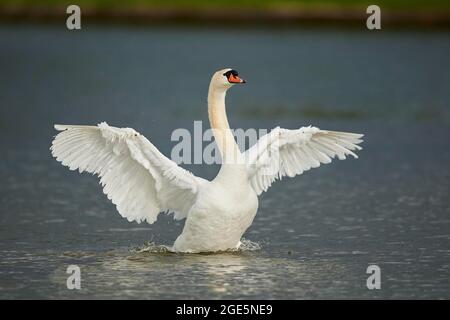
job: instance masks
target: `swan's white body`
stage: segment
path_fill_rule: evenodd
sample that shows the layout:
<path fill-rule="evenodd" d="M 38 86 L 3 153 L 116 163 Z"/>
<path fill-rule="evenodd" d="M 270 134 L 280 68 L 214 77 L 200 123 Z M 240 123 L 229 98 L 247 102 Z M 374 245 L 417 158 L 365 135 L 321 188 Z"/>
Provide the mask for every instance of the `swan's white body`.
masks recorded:
<path fill-rule="evenodd" d="M 322 163 L 328 163 L 336 156 L 343 160 L 349 154 L 356 156 L 351 150 L 361 149 L 358 145 L 362 136 L 358 134 L 329 131 L 324 131 L 314 127 L 306 127 L 294 130 L 276 128 L 259 139 L 258 143 L 245 152 L 241 153 L 229 128 L 225 108 L 225 92 L 233 85 L 223 78 L 224 72 L 232 69 L 225 69 L 215 73 L 211 81 L 208 97 L 208 106 L 209 116 L 214 135 L 222 157 L 222 166 L 216 178 L 210 181 L 194 176 L 160 153 L 152 143 L 131 128 L 115 128 L 102 123 L 97 126 L 83 126 L 55 125 L 56 130 L 63 130 L 54 139 L 51 149 L 54 157 L 72 170 L 86 171 L 98 175 L 108 197 L 116 206 L 119 213 L 130 221 L 153 223 L 161 211 L 174 212 L 175 219 L 186 218 L 184 229 L 171 248 L 177 252 L 209 252 L 238 248 L 243 234 L 252 223 L 258 208 L 258 195 L 265 191 L 275 180 L 284 176 L 292 177 L 312 168 L 318 167 Z"/>

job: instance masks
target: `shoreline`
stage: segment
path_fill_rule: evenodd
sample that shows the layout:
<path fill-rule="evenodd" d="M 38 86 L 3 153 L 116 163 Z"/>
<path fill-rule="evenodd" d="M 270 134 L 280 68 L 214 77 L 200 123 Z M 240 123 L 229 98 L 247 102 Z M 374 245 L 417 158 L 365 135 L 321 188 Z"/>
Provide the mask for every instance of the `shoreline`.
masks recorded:
<path fill-rule="evenodd" d="M 327 25 L 360 26 L 365 28 L 365 23 L 368 16 L 364 9 L 301 9 L 297 8 L 283 9 L 253 9 L 245 8 L 241 9 L 209 8 L 197 9 L 175 8 L 152 8 L 100 9 L 82 7 L 82 18 L 94 22 L 137 24 L 198 24 L 231 26 L 236 25 L 284 26 L 289 25 L 312 25 L 323 26 Z M 411 12 L 382 10 L 381 18 L 382 28 L 387 26 L 394 27 L 420 27 L 431 28 L 450 27 L 450 12 L 442 11 L 415 11 Z M 68 15 L 65 11 L 65 7 L 36 7 L 14 6 L 0 6 L 0 22 L 49 22 L 65 20 Z"/>

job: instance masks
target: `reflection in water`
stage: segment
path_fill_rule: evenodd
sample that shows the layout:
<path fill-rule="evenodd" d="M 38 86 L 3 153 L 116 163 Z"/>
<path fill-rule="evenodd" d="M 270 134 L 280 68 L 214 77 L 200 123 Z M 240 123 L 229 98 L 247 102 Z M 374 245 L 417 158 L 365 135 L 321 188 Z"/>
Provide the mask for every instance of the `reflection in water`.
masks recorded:
<path fill-rule="evenodd" d="M 107 298 L 134 298 L 153 299 L 174 297 L 182 299 L 221 298 L 255 298 L 263 296 L 269 298 L 279 298 L 283 297 L 298 298 L 312 298 L 318 295 L 313 293 L 315 286 L 320 286 L 335 279 L 345 279 L 345 275 L 350 271 L 342 265 L 328 260 L 320 262 L 312 260 L 300 260 L 284 258 L 271 258 L 255 252 L 249 252 L 209 254 L 139 253 L 135 253 L 130 256 L 124 252 L 117 251 L 107 254 L 98 254 L 93 262 L 79 264 L 82 274 L 82 283 L 83 291 L 79 293 L 79 297 L 83 297 L 88 292 L 98 292 L 95 298 L 101 298 L 105 288 L 109 288 Z M 67 275 L 57 269 L 50 281 L 56 286 L 65 282 Z M 90 253 L 85 253 L 78 254 L 89 260 Z M 58 292 L 64 296 L 72 293 Z"/>

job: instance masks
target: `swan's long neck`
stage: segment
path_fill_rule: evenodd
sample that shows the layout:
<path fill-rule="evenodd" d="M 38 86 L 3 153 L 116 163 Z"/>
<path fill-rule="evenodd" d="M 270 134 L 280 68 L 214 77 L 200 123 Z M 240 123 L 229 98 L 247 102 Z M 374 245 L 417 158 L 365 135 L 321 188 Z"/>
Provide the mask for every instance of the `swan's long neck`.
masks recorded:
<path fill-rule="evenodd" d="M 242 164 L 242 156 L 238 146 L 230 129 L 226 113 L 225 102 L 226 90 L 221 88 L 216 88 L 211 84 L 209 88 L 208 99 L 208 113 L 211 126 L 217 145 L 222 157 L 222 164 Z"/>

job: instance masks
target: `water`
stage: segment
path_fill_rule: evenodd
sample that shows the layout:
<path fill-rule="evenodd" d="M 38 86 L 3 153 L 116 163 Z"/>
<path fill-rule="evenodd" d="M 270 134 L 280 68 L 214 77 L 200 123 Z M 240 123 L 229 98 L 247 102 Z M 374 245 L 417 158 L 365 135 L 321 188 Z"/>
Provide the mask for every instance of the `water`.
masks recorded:
<path fill-rule="evenodd" d="M 127 298 L 150 299 L 175 298 L 287 298 L 291 299 L 338 298 L 450 298 L 450 145 L 448 141 L 450 134 L 450 45 L 448 32 L 373 32 L 353 30 L 254 29 L 142 28 L 83 26 L 82 32 L 67 32 L 63 26 L 38 26 L 0 25 L 0 182 L 0 298 Z M 130 223 L 122 219 L 102 193 L 96 178 L 68 171 L 51 158 L 49 150 L 54 123 L 91 124 L 106 121 L 112 125 L 133 127 L 145 135 L 167 156 L 175 143 L 169 140 L 173 128 L 193 128 L 193 120 L 206 120 L 206 92 L 211 72 L 226 66 L 235 67 L 248 82 L 245 87 L 234 88 L 227 101 L 231 124 L 235 127 L 248 128 L 296 127 L 313 124 L 323 128 L 366 133 L 361 159 L 340 161 L 275 184 L 261 197 L 259 212 L 244 238 L 261 249 L 217 254 L 171 254 L 157 249 L 173 243 L 184 224 L 162 214 L 154 225 Z M 366 285 L 366 267 L 371 264 L 379 265 L 382 272 L 382 290 L 367 290 Z M 82 291 L 66 289 L 67 266 L 72 264 L 81 267 Z M 195 174 L 211 179 L 217 172 L 218 166 L 187 165 Z"/>

